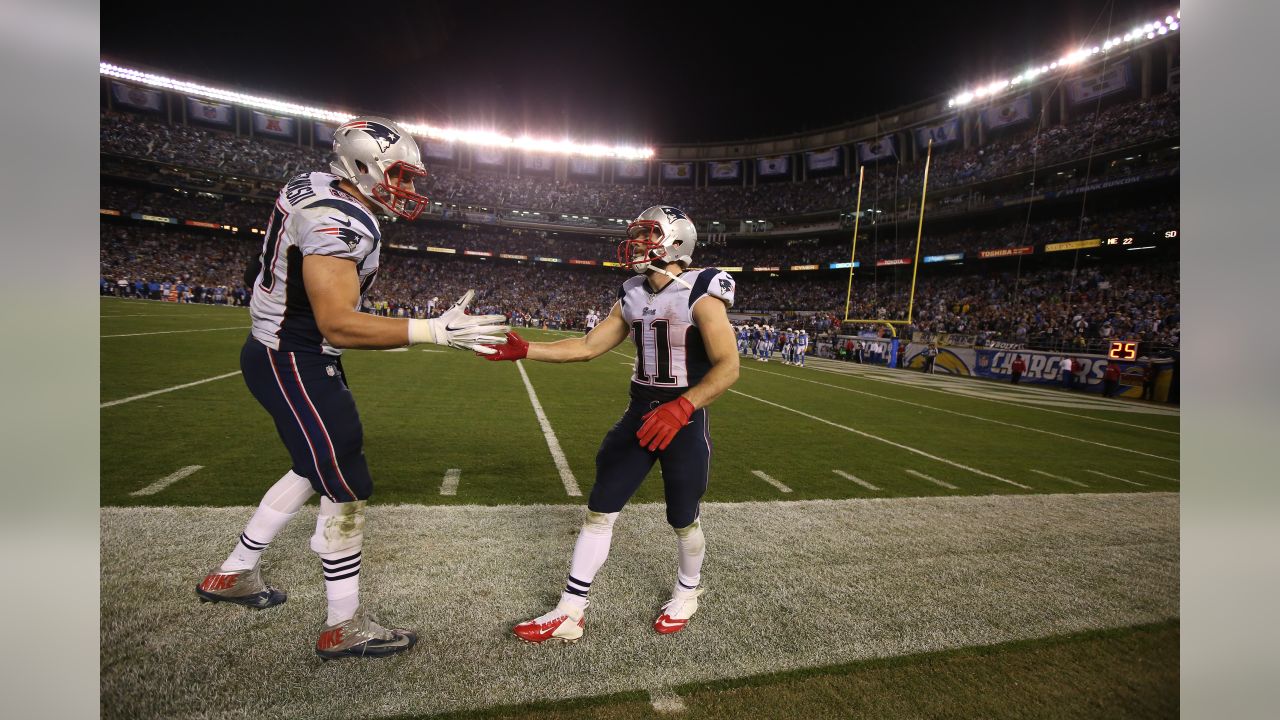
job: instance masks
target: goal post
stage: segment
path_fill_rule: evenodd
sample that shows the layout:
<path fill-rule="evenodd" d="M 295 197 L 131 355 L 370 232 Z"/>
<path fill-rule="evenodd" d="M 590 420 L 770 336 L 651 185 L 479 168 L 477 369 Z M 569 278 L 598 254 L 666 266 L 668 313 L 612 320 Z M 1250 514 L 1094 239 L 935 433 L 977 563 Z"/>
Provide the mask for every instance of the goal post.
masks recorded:
<path fill-rule="evenodd" d="M 875 324 L 888 326 L 896 338 L 896 325 L 909 325 L 913 322 L 914 301 L 919 265 L 923 223 L 932 150 L 932 137 L 928 143 L 923 179 L 914 258 L 912 262 L 912 277 L 908 302 L 908 311 L 906 319 L 895 320 L 880 318 L 849 318 L 852 295 L 852 286 L 856 261 L 856 250 L 862 194 L 864 166 L 860 166 L 855 215 L 855 221 L 851 252 L 844 318 L 843 323 Z"/>

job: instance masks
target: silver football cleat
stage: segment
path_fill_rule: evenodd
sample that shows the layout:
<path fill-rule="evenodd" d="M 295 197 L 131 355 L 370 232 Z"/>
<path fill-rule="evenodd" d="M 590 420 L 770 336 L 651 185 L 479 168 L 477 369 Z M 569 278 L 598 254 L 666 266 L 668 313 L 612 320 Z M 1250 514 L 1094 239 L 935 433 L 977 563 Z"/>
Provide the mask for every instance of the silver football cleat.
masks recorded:
<path fill-rule="evenodd" d="M 247 570 L 224 571 L 216 568 L 207 575 L 195 590 L 202 602 L 229 602 L 256 609 L 265 609 L 284 603 L 288 597 L 284 592 L 267 585 L 262 579 L 259 564 Z"/>
<path fill-rule="evenodd" d="M 326 661 L 341 657 L 382 657 L 408 650 L 417 642 L 416 632 L 405 629 L 389 629 L 380 625 L 362 608 L 358 608 L 351 619 L 335 625 L 325 627 L 321 632 L 316 645 L 316 654 Z"/>

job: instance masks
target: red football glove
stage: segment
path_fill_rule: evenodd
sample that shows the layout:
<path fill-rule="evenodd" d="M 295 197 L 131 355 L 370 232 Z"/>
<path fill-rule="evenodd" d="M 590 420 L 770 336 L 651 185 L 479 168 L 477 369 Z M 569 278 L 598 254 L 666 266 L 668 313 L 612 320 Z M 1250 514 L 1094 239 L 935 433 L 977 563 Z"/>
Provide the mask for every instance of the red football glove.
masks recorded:
<path fill-rule="evenodd" d="M 644 415 L 645 422 L 636 434 L 642 447 L 646 447 L 650 451 L 666 449 L 679 430 L 686 425 L 695 409 L 691 402 L 682 396 L 674 400 L 660 405 Z"/>
<path fill-rule="evenodd" d="M 491 349 L 488 354 L 477 351 L 477 355 L 491 361 L 506 360 L 516 361 L 527 357 L 529 343 L 516 333 L 510 330 L 506 334 L 506 343 L 502 345 L 481 345 L 480 347 Z"/>

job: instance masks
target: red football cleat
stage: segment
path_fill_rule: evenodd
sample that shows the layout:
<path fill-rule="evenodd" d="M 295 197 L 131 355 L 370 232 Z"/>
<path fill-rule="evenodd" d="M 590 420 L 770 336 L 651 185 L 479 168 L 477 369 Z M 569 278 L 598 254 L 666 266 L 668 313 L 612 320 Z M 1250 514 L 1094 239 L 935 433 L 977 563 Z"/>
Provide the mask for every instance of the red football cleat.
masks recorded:
<path fill-rule="evenodd" d="M 536 618 L 519 624 L 512 629 L 515 635 L 523 641 L 535 644 L 554 639 L 570 643 L 575 642 L 583 635 L 585 624 L 585 616 L 582 610 L 561 605 L 549 612 Z"/>
<path fill-rule="evenodd" d="M 683 630 L 687 625 L 689 619 L 698 609 L 698 597 L 705 592 L 705 588 L 701 588 L 690 592 L 678 591 L 662 607 L 662 611 L 653 624 L 655 631 L 662 634 L 672 634 Z"/>

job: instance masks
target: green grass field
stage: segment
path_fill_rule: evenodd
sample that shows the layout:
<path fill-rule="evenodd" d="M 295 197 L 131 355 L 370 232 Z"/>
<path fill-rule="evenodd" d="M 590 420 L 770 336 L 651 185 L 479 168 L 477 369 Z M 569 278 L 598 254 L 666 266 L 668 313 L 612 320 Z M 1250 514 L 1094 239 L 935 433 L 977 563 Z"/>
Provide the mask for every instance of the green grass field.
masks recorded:
<path fill-rule="evenodd" d="M 704 609 L 676 642 L 691 664 L 661 673 L 671 648 L 640 632 L 670 583 L 670 538 L 661 521 L 661 482 L 645 482 L 623 517 L 600 592 L 594 591 L 589 641 L 567 648 L 526 648 L 505 634 L 509 624 L 555 600 L 584 500 L 592 485 L 597 444 L 626 406 L 632 347 L 626 344 L 588 364 L 521 363 L 563 453 L 567 472 L 557 467 L 518 367 L 443 348 L 345 353 L 343 363 L 361 412 L 375 488 L 366 595 L 398 622 L 431 624 L 443 609 L 470 639 L 461 648 L 424 646 L 417 658 L 346 667 L 376 696 L 418 681 L 427 695 L 364 705 L 363 713 L 376 716 L 633 717 L 681 713 L 690 717 L 1047 717 L 1166 717 L 1177 713 L 1177 514 L 1179 419 L 1176 408 L 811 359 L 805 369 L 744 359 L 740 381 L 710 409 L 714 451 L 707 511 L 709 595 Z M 297 519 L 271 548 L 282 556 L 267 570 L 291 591 L 287 605 L 255 616 L 196 605 L 189 586 L 224 554 L 263 491 L 290 466 L 284 447 L 238 375 L 238 355 L 249 325 L 244 309 L 105 299 L 101 302 L 101 499 L 103 510 L 103 712 L 108 716 L 194 717 L 234 715 L 257 696 L 224 681 L 252 662 L 275 663 L 293 691 L 276 715 L 354 716 L 289 672 L 297 666 L 330 680 L 340 662 L 319 669 L 308 656 L 324 594 L 304 542 L 311 520 Z M 155 639 L 157 657 L 143 658 L 115 646 L 143 628 L 208 631 L 242 652 L 205 653 Z M 454 657 L 503 689 L 484 691 L 444 680 L 432 695 L 432 657 Z M 741 623 L 799 611 L 807 618 L 764 644 L 744 641 Z M 191 682 L 211 682 L 219 707 L 175 700 L 173 693 Z M 529 681 L 541 662 L 555 674 L 610 672 L 610 678 L 558 680 L 554 691 Z M 446 583 L 450 572 L 486 588 L 481 603 Z M 257 659 L 244 632 L 289 650 Z M 440 493 L 449 470 L 460 471 L 455 495 Z M 557 339 L 564 333 L 521 331 L 532 340 Z M 126 581 L 140 567 L 149 593 Z M 493 528 L 473 534 L 464 520 Z M 628 521 L 648 530 L 629 537 Z M 1001 683 L 1021 689 L 996 696 Z M 1061 666 L 1061 683 L 1044 670 Z M 642 546 L 655 557 L 631 557 Z"/>

